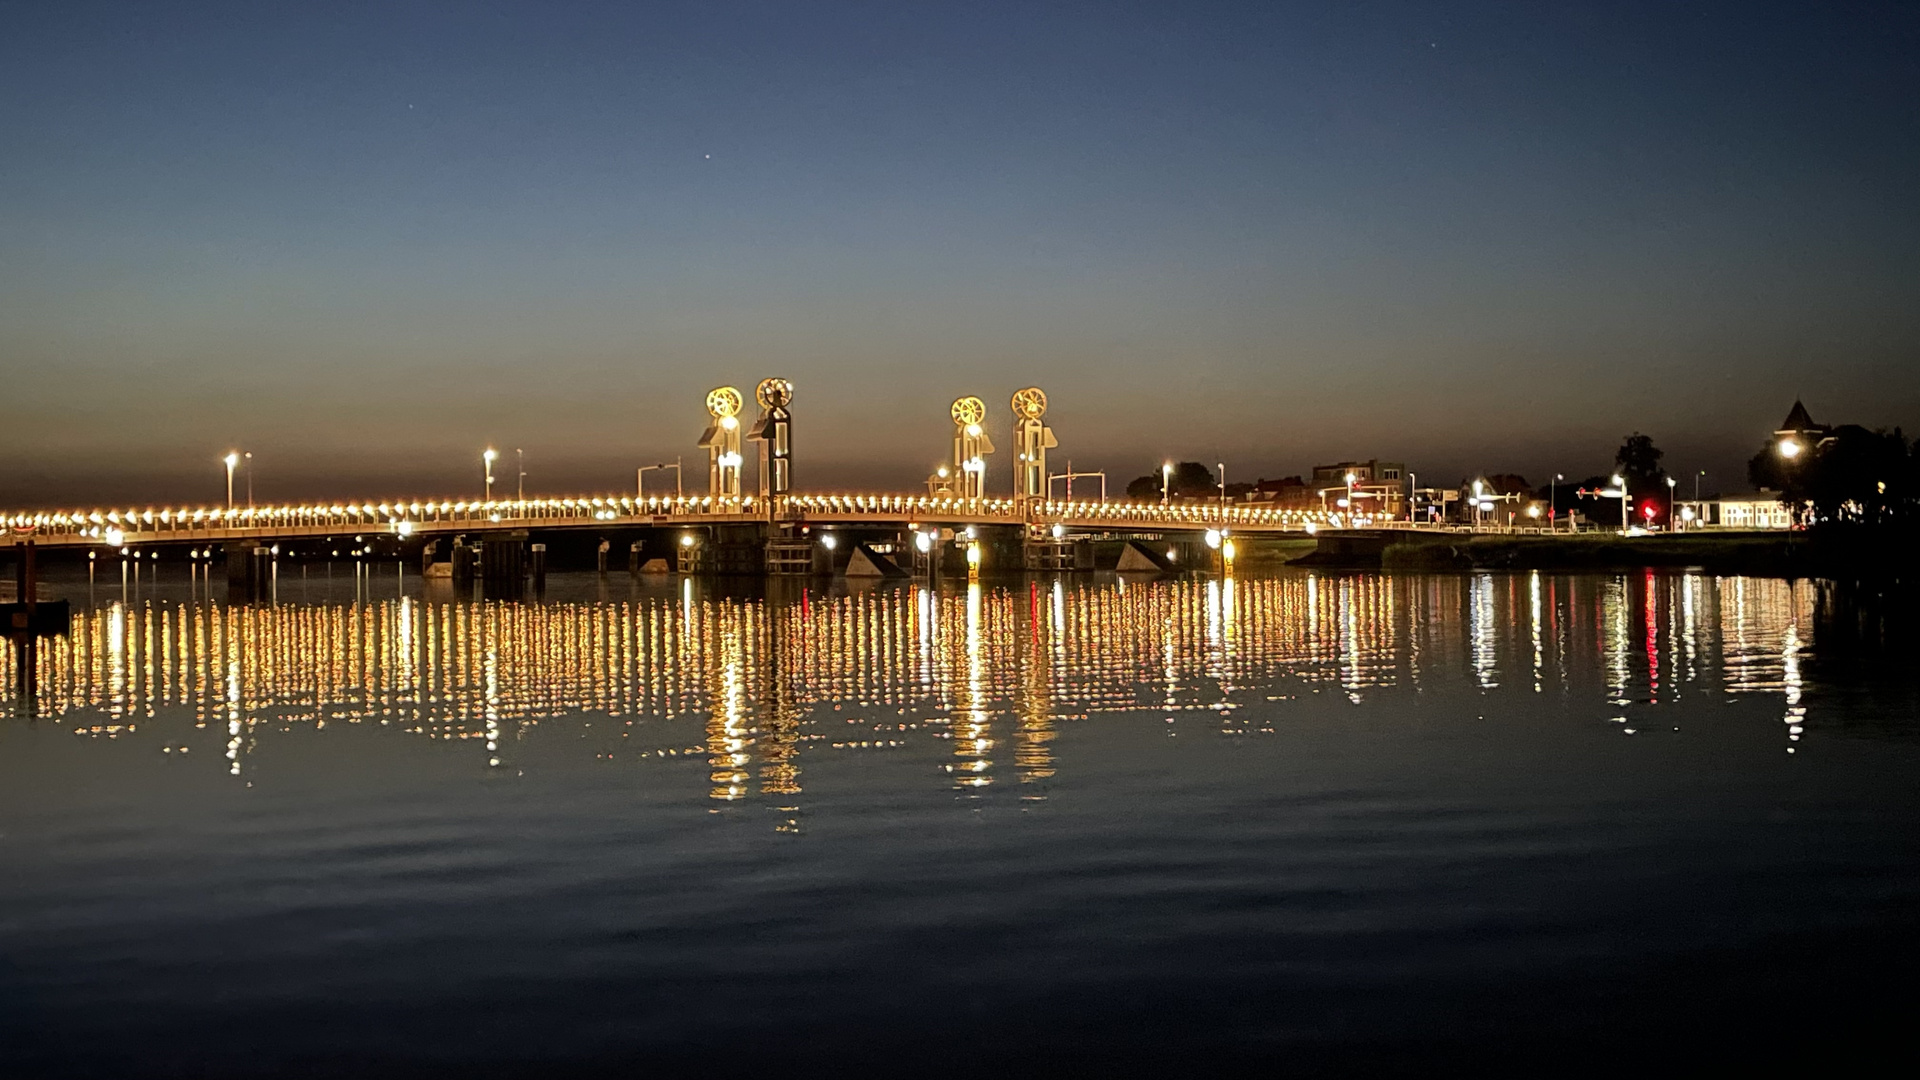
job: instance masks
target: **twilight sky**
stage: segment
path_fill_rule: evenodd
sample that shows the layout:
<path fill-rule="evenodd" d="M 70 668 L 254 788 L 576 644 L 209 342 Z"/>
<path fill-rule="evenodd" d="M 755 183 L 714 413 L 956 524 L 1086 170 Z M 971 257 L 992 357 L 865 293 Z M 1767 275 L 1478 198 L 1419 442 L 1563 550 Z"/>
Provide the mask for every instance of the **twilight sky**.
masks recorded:
<path fill-rule="evenodd" d="M 1920 427 L 1920 9 L 1910 3 L 967 3 L 0 3 L 0 505 L 219 499 L 227 449 L 254 450 L 260 498 L 478 492 L 481 447 L 525 448 L 530 493 L 626 487 L 636 463 L 696 455 L 708 387 L 791 377 L 802 489 L 917 485 L 946 450 L 952 397 L 980 394 L 1001 437 L 991 487 L 1009 486 L 1008 396 L 1030 382 L 1047 389 L 1063 465 L 1108 470 L 1117 486 L 1168 457 L 1227 461 L 1230 480 L 1301 473 L 1320 462 L 1384 456 L 1444 483 L 1477 471 L 1596 473 L 1629 430 L 1653 433 L 1677 474 L 1707 468 L 1710 487 L 1743 488 L 1742 464 L 1800 393 L 1818 421 Z"/>

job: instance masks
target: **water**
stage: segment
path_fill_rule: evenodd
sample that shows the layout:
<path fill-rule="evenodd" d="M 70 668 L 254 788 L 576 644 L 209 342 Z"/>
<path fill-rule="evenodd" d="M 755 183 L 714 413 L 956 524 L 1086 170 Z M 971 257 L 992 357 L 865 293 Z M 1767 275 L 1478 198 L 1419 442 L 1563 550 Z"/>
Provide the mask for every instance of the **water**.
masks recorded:
<path fill-rule="evenodd" d="M 70 638 L 45 650 L 38 700 L 0 723 L 0 1049 L 26 1075 L 566 1074 L 674 1064 L 710 1073 L 881 1067 L 943 1073 L 1232 1066 L 1371 1073 L 1468 1061 L 1511 1070 L 1780 1059 L 1893 1043 L 1914 998 L 1906 974 L 1920 954 L 1920 690 L 1902 652 L 1840 617 L 1815 584 L 1683 574 L 1281 575 L 1222 581 L 1041 580 L 941 589 L 782 586 L 734 597 L 700 583 L 561 577 L 538 604 L 457 602 L 443 587 L 342 569 L 281 580 L 276 604 L 231 607 L 184 580 L 58 584 L 83 605 Z"/>

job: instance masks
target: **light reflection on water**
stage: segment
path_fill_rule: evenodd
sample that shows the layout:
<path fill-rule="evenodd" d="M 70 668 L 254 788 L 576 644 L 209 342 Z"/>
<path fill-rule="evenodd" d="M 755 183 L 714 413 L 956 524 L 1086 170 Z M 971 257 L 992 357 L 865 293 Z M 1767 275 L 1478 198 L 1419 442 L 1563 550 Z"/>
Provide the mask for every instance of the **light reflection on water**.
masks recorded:
<path fill-rule="evenodd" d="M 346 602 L 228 605 L 203 598 L 114 601 L 76 615 L 70 636 L 44 648 L 35 714 L 96 738 L 132 737 L 175 715 L 226 730 L 229 771 L 237 777 L 274 734 L 295 725 L 372 724 L 442 741 L 472 741 L 491 768 L 511 766 L 515 743 L 541 722 L 578 713 L 619 720 L 635 755 L 707 757 L 715 800 L 799 795 L 809 753 L 885 750 L 928 739 L 949 739 L 951 783 L 963 792 L 1048 779 L 1062 767 L 1050 750 L 1057 726 L 1103 712 L 1158 709 L 1172 719 L 1205 712 L 1229 733 L 1267 729 L 1278 720 L 1236 721 L 1242 705 L 1327 689 L 1360 706 L 1385 689 L 1416 693 L 1465 681 L 1485 693 L 1509 683 L 1601 707 L 1630 733 L 1660 706 L 1710 694 L 1780 694 L 1790 744 L 1806 733 L 1801 663 L 1815 592 L 1810 583 L 1683 574 L 1556 576 L 1537 573 L 1456 576 L 1307 574 L 1144 583 L 1061 579 L 935 590 L 918 585 L 834 594 L 799 588 L 741 600 L 711 595 L 689 579 L 671 593 L 520 603 L 409 595 Z M 705 740 L 690 745 L 672 719 L 702 721 Z"/>
<path fill-rule="evenodd" d="M 278 604 L 233 605 L 148 589 L 86 609 L 46 652 L 31 716 L 0 721 L 0 1044 L 19 1075 L 329 1075 L 383 1062 L 399 1074 L 524 1075 L 606 1074 L 668 1059 L 710 1073 L 716 1045 L 800 1074 L 947 1055 L 977 1073 L 1028 1071 L 1037 1060 L 1182 1075 L 1225 1054 L 1270 1063 L 1318 1052 L 1327 1073 L 1362 1073 L 1379 1047 L 1508 1047 L 1531 1029 L 1541 1047 L 1622 1045 L 1642 1061 L 1650 1027 L 1695 1037 L 1715 1056 L 1798 1036 L 1827 1050 L 1874 1007 L 1873 976 L 1920 959 L 1920 808 L 1911 675 L 1830 587 L 1671 573 L 1402 575 L 1285 573 L 1225 580 L 1023 579 L 981 586 L 824 589 L 777 582 L 738 597 L 723 583 L 555 577 L 546 602 L 477 602 L 380 578 Z"/>

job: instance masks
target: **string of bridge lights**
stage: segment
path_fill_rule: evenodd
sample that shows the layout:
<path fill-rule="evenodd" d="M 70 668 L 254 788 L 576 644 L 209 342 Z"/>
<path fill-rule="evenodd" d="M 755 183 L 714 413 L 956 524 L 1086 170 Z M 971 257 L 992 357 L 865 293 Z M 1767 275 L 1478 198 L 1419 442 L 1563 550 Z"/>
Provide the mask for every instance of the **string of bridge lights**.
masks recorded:
<path fill-rule="evenodd" d="M 481 454 L 486 496 L 481 499 L 424 499 L 234 506 L 234 468 L 252 456 L 232 452 L 220 459 L 227 471 L 227 506 L 102 507 L 0 514 L 7 529 L 50 545 L 97 543 L 116 548 L 132 543 L 374 531 L 397 536 L 498 526 L 588 526 L 602 522 L 647 525 L 858 521 L 877 524 L 897 521 L 918 530 L 922 519 L 973 525 L 1028 525 L 1059 537 L 1067 527 L 1205 527 L 1215 547 L 1231 528 L 1306 532 L 1343 519 L 1338 513 L 1241 505 L 1211 500 L 1182 503 L 1052 497 L 1047 453 L 1060 444 L 1046 422 L 1047 396 L 1038 386 L 1019 389 L 1012 397 L 1016 459 L 1012 497 L 989 497 L 985 491 L 987 457 L 996 450 L 985 428 L 986 406 L 978 396 L 960 396 L 948 410 L 954 425 L 951 458 L 927 478 L 927 493 L 794 493 L 791 431 L 794 384 L 781 377 L 759 382 L 752 397 L 760 413 L 750 426 L 740 419 L 747 398 L 734 386 L 715 387 L 704 400 L 711 421 L 696 444 L 708 452 L 708 493 L 646 496 L 637 483 L 633 495 L 604 493 L 554 497 L 494 499 L 495 448 Z M 744 491 L 745 441 L 758 445 L 759 491 Z"/>

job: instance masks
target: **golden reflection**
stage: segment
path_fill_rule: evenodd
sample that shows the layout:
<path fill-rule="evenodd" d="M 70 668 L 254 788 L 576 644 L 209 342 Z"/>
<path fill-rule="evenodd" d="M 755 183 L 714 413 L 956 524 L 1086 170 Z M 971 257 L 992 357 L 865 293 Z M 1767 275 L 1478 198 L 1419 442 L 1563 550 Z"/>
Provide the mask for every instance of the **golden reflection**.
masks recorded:
<path fill-rule="evenodd" d="M 952 768 L 957 788 L 982 788 L 992 783 L 990 756 L 993 744 L 987 685 L 987 645 L 983 637 L 983 591 L 979 580 L 969 580 L 965 596 L 964 677 L 950 724 L 953 756 L 959 760 Z"/>
<path fill-rule="evenodd" d="M 1331 691 L 1357 705 L 1406 681 L 1417 694 L 1460 683 L 1483 695 L 1503 692 L 1501 672 L 1531 672 L 1513 692 L 1589 693 L 1626 725 L 1630 707 L 1668 705 L 1681 690 L 1781 696 L 1789 750 L 1802 742 L 1808 716 L 1803 668 L 1815 596 L 1806 583 L 1687 575 L 1627 577 L 1532 575 L 1306 575 L 1151 582 L 1047 578 L 1007 588 L 904 586 L 844 591 L 780 583 L 755 599 L 723 599 L 689 579 L 665 594 L 642 589 L 581 602 L 464 601 L 419 582 L 412 593 L 326 604 L 221 605 L 196 586 L 184 603 L 137 596 L 78 611 L 67 636 L 43 642 L 34 698 L 11 709 L 64 724 L 77 734 L 118 739 L 190 724 L 235 777 L 281 732 L 363 724 L 460 748 L 469 741 L 478 768 L 519 767 L 518 747 L 541 723 L 560 717 L 612 742 L 597 752 L 612 760 L 703 763 L 714 800 L 765 799 L 787 832 L 798 830 L 808 754 L 904 752 L 941 769 L 959 791 L 984 799 L 1000 788 L 1039 800 L 1062 768 L 1061 737 L 1089 715 L 1146 711 L 1182 733 L 1181 717 L 1202 712 L 1227 735 L 1272 733 L 1302 692 Z M 0 648 L 5 687 L 14 686 L 14 653 Z"/>

